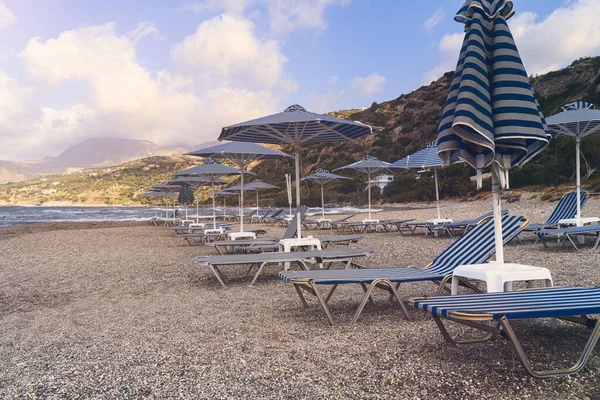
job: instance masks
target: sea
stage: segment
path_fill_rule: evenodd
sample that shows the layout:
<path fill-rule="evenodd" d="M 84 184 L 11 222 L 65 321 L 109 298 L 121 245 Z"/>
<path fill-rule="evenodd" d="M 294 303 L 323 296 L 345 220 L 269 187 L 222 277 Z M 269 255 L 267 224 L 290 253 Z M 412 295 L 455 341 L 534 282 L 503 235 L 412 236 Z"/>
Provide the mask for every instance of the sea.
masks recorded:
<path fill-rule="evenodd" d="M 134 207 L 88 206 L 84 207 L 68 206 L 63 207 L 53 206 L 0 206 L 0 227 L 36 223 L 71 222 L 106 222 L 133 221 L 146 221 L 161 214 L 165 215 L 165 209 L 149 207 Z M 350 207 L 326 208 L 324 214 L 364 213 L 368 210 Z M 229 215 L 235 215 L 239 212 L 239 208 L 216 208 L 217 216 L 225 213 Z M 200 208 L 198 214 L 205 216 L 212 215 L 212 208 Z M 317 215 L 321 213 L 321 208 L 308 208 L 307 216 Z M 189 208 L 188 212 L 190 217 L 196 215 L 196 208 Z M 178 216 L 185 216 L 184 208 L 178 208 Z M 256 208 L 245 208 L 247 214 Z M 172 215 L 172 207 L 168 215 Z M 382 210 L 371 210 L 375 212 Z"/>

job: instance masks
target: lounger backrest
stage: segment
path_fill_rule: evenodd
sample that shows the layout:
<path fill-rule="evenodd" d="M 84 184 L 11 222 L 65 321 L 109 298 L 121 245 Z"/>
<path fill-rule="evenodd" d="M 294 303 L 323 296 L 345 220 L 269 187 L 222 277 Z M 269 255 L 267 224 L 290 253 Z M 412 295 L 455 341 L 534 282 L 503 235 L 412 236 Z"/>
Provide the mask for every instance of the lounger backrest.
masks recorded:
<path fill-rule="evenodd" d="M 575 218 L 577 214 L 577 196 L 576 192 L 569 192 L 563 196 L 559 202 L 556 206 L 551 215 L 546 222 L 545 225 L 557 225 L 561 219 L 568 219 Z M 585 193 L 581 191 L 580 203 L 582 208 L 585 203 L 587 198 Z"/>
<path fill-rule="evenodd" d="M 267 210 L 265 214 L 263 214 L 261 218 L 263 218 L 263 219 L 268 217 L 273 211 L 274 210 Z"/>
<path fill-rule="evenodd" d="M 428 270 L 432 272 L 443 274 L 450 274 L 458 265 L 466 265 L 483 263 L 489 260 L 495 252 L 494 229 L 494 220 L 492 219 L 484 223 L 478 225 L 464 234 L 438 256 L 433 261 Z M 517 236 L 524 228 L 523 217 L 505 215 L 502 217 L 503 233 L 503 242 L 505 245 Z"/>
<path fill-rule="evenodd" d="M 281 214 L 284 210 L 282 209 L 278 209 L 276 212 L 269 217 L 270 218 L 272 219 L 275 218 Z"/>
<path fill-rule="evenodd" d="M 297 213 L 289 224 L 287 229 L 282 238 L 285 239 L 290 239 L 296 237 L 297 233 Z M 300 209 L 301 223 L 303 223 L 306 216 L 306 213 L 307 209 L 305 206 L 301 206 Z"/>
<path fill-rule="evenodd" d="M 339 223 L 344 222 L 348 220 L 357 214 L 351 214 L 347 216 L 334 221 L 335 223 Z"/>

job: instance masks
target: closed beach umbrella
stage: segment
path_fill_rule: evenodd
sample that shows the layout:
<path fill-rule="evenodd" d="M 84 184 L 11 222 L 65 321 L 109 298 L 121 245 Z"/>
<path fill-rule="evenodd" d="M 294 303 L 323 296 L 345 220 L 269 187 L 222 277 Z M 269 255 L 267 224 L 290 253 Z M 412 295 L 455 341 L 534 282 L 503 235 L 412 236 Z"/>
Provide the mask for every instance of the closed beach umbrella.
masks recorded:
<path fill-rule="evenodd" d="M 300 151 L 303 143 L 316 143 L 342 141 L 358 138 L 373 132 L 373 127 L 360 123 L 309 112 L 299 105 L 292 105 L 282 112 L 264 117 L 229 126 L 223 128 L 219 140 L 229 140 L 243 142 L 279 144 L 289 144 L 294 146 L 295 159 L 297 226 L 297 237 L 301 239 L 300 196 Z"/>
<path fill-rule="evenodd" d="M 173 175 L 177 178 L 193 178 L 191 177 L 207 178 L 211 185 L 213 216 L 213 228 L 216 229 L 215 199 L 214 196 L 214 187 L 217 178 L 229 175 L 234 175 L 239 174 L 243 175 L 241 170 L 222 164 L 217 160 L 213 158 L 207 158 L 203 164 L 178 172 Z M 198 221 L 198 203 L 196 204 L 197 212 L 197 223 Z"/>
<path fill-rule="evenodd" d="M 465 37 L 438 131 L 439 156 L 445 164 L 461 159 L 478 170 L 479 177 L 483 168 L 491 165 L 496 256 L 497 264 L 503 269 L 504 260 L 501 217 L 500 190 L 508 187 L 508 170 L 523 165 L 548 146 L 550 138 L 545 122 L 506 20 L 514 14 L 512 1 L 467 0 L 455 17 L 456 21 L 465 24 Z"/>
<path fill-rule="evenodd" d="M 308 181 L 318 183 L 321 187 L 322 216 L 322 221 L 324 218 L 324 185 L 330 183 L 337 183 L 344 180 L 350 180 L 351 178 L 346 177 L 336 174 L 334 174 L 324 169 L 319 169 L 313 174 L 309 175 L 302 179 L 304 181 Z"/>
<path fill-rule="evenodd" d="M 441 219 L 441 215 L 439 201 L 439 189 L 438 174 L 437 170 L 443 166 L 443 162 L 438 153 L 438 147 L 437 142 L 432 142 L 427 145 L 427 147 L 419 151 L 401 159 L 393 163 L 392 165 L 399 168 L 403 168 L 414 169 L 420 171 L 424 171 L 433 170 L 434 172 L 435 187 L 436 193 L 437 219 Z"/>
<path fill-rule="evenodd" d="M 246 171 L 246 169 L 252 162 L 260 160 L 270 160 L 286 158 L 291 158 L 290 156 L 282 152 L 275 150 L 253 143 L 247 143 L 227 142 L 221 144 L 186 153 L 186 155 L 201 157 L 207 157 L 217 159 L 227 159 L 239 167 L 242 171 Z M 241 175 L 240 206 L 240 231 L 243 232 L 244 224 L 243 218 L 244 196 L 244 174 Z"/>
<path fill-rule="evenodd" d="M 371 178 L 372 174 L 378 173 L 384 171 L 390 172 L 394 169 L 400 168 L 398 167 L 386 162 L 379 160 L 375 157 L 368 155 L 361 160 L 356 162 L 336 169 L 335 171 L 344 170 L 354 170 L 362 173 L 367 174 L 368 180 L 368 220 L 371 221 Z"/>
<path fill-rule="evenodd" d="M 257 215 L 259 215 L 259 192 L 261 189 L 265 190 L 278 189 L 278 187 L 274 185 L 269 184 L 260 180 L 253 180 L 255 181 L 249 183 L 246 187 L 250 189 L 252 189 L 256 191 L 256 201 Z"/>
<path fill-rule="evenodd" d="M 577 226 L 581 225 L 581 199 L 580 156 L 580 142 L 583 137 L 600 132 L 600 110 L 597 110 L 593 104 L 588 102 L 573 102 L 562 107 L 562 112 L 547 118 L 547 123 L 551 134 L 574 137 L 576 141 L 576 177 L 577 199 Z"/>
<path fill-rule="evenodd" d="M 194 192 L 192 186 L 186 183 L 184 183 L 180 188 L 178 196 L 178 203 L 185 206 L 186 220 L 188 219 L 188 211 L 187 207 L 194 203 Z"/>

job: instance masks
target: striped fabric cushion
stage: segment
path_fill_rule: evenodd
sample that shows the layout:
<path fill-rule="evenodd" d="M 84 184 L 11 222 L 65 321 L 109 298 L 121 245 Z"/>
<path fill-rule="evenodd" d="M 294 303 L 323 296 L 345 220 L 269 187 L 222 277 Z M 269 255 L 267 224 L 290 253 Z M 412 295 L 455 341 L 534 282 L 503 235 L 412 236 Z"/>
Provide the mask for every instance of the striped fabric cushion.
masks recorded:
<path fill-rule="evenodd" d="M 428 269 L 429 271 L 445 275 L 451 273 L 457 266 L 461 265 L 476 264 L 485 262 L 491 258 L 495 251 L 494 232 L 494 221 L 492 220 L 477 226 L 464 234 L 442 253 L 434 259 L 432 264 Z M 521 223 L 523 217 L 506 215 L 502 217 L 503 233 L 503 243 L 506 244 L 516 237 L 522 230 Z"/>
<path fill-rule="evenodd" d="M 482 313 L 492 314 L 494 320 L 504 316 L 508 319 L 516 319 L 571 316 L 575 315 L 600 314 L 600 287 L 588 288 L 565 287 L 546 289 L 484 294 L 436 297 L 413 301 L 413 307 L 447 318 L 453 312 Z"/>
<path fill-rule="evenodd" d="M 577 213 L 577 192 L 569 192 L 563 196 L 553 211 L 551 215 L 546 222 L 545 225 L 557 225 L 561 219 L 568 219 L 575 218 Z M 587 200 L 586 194 L 581 192 L 580 202 L 582 208 Z"/>

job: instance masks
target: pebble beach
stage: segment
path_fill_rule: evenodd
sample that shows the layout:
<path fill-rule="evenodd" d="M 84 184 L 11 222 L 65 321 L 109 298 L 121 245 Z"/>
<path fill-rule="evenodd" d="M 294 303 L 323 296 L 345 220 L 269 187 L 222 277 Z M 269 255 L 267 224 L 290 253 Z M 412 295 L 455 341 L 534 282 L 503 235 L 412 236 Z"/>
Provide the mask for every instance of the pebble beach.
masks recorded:
<path fill-rule="evenodd" d="M 339 287 L 329 306 L 339 325 L 332 327 L 314 299 L 309 299 L 310 309 L 304 310 L 292 286 L 278 279 L 278 267 L 268 267 L 252 288 L 243 268 L 223 268 L 229 287 L 222 288 L 208 268 L 194 263 L 193 257 L 215 254 L 214 247 L 189 245 L 169 228 L 136 222 L 108 223 L 49 223 L 0 228 L 0 399 L 38 398 L 153 399 L 302 398 L 501 399 L 600 399 L 600 354 L 597 350 L 584 370 L 572 376 L 542 380 L 527 376 L 510 342 L 500 337 L 483 344 L 453 346 L 445 342 L 432 320 L 423 320 L 420 311 L 410 311 L 417 321 L 407 322 L 401 318 L 398 305 L 389 301 L 386 293 L 377 293 L 356 324 L 348 324 L 363 294 L 359 286 Z M 589 242 L 578 252 L 553 242 L 548 250 L 524 233 L 521 242 L 506 246 L 505 261 L 546 267 L 551 271 L 555 285 L 600 286 L 600 252 L 591 252 Z M 575 363 L 590 331 L 561 321 L 556 330 L 551 329 L 549 320 L 519 321 L 513 325 L 534 365 L 550 368 Z M 367 267 L 424 267 L 452 242 L 453 238 L 393 233 L 363 233 L 357 247 L 373 249 L 377 253 L 358 262 Z M 523 215 L 535 223 L 545 221 L 557 202 L 541 201 L 539 196 L 524 194 L 519 201 L 502 204 L 512 215 Z M 465 202 L 442 201 L 442 216 L 457 220 L 473 218 L 492 209 L 490 199 Z M 401 209 L 388 208 L 376 218 L 424 220 L 435 217 L 434 204 L 412 204 Z M 436 286 L 430 283 L 403 284 L 402 295 L 406 298 L 432 294 Z M 600 216 L 600 197 L 591 197 L 583 210 L 585 216 Z M 284 228 L 274 226 L 266 236 L 281 237 Z M 335 231 L 309 231 L 316 237 L 335 236 Z M 454 327 L 453 332 L 465 332 L 464 328 Z"/>

